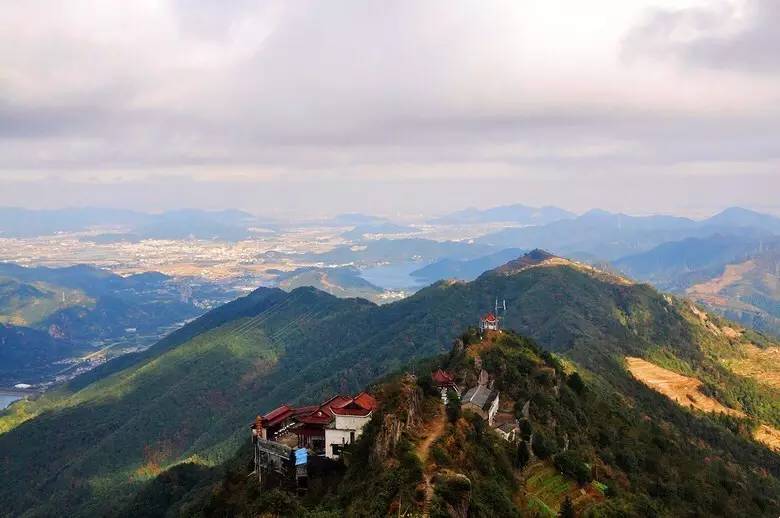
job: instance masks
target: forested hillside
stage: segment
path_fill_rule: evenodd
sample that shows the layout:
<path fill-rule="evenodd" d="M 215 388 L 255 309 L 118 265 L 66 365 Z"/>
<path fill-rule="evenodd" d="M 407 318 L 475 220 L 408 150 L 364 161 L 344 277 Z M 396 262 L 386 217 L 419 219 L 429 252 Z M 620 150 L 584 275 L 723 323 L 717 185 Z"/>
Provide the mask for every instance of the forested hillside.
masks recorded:
<path fill-rule="evenodd" d="M 268 480 L 262 487 L 250 474 L 248 441 L 224 467 L 225 473 L 185 463 L 153 479 L 123 512 L 124 516 L 151 516 L 163 509 L 171 516 L 256 516 L 268 513 L 279 516 L 340 517 L 406 516 L 457 517 L 556 516 L 567 504 L 579 516 L 774 516 L 780 507 L 780 466 L 777 455 L 752 442 L 744 422 L 702 412 L 691 413 L 635 383 L 627 383 L 620 392 L 604 377 L 539 349 L 533 342 L 510 332 L 487 334 L 483 339 L 473 329 L 456 340 L 450 353 L 414 364 L 415 376 L 401 372 L 369 388 L 382 404 L 361 440 L 347 451 L 344 465 L 313 476 L 306 494 L 297 494 L 294 485 L 281 479 Z M 518 419 L 518 438 L 507 440 L 475 413 L 462 409 L 454 392 L 445 410 L 429 376 L 437 368 L 447 369 L 463 388 L 475 385 L 483 368 L 501 397 L 499 416 Z"/>
<path fill-rule="evenodd" d="M 536 340 L 542 347 L 563 354 L 602 377 L 621 394 L 633 393 L 658 405 L 661 398 L 632 379 L 623 366 L 624 356 L 641 356 L 703 377 L 714 396 L 761 422 L 778 424 L 778 390 L 736 374 L 720 363 L 719 358 L 737 358 L 745 341 L 766 349 L 772 344 L 744 331 L 725 332 L 725 324 L 706 318 L 686 302 L 662 295 L 651 288 L 537 251 L 486 274 L 471 283 L 439 282 L 398 303 L 380 306 L 358 299 L 339 299 L 308 287 L 288 293 L 266 288 L 210 312 L 143 353 L 119 359 L 36 401 L 16 405 L 0 419 L 0 477 L 11 482 L 0 488 L 0 503 L 10 514 L 47 515 L 56 511 L 75 516 L 117 512 L 152 477 L 185 459 L 213 466 L 230 457 L 245 436 L 248 419 L 283 402 L 311 402 L 336 392 L 354 392 L 388 372 L 398 370 L 418 359 L 448 351 L 453 339 L 499 300 L 507 299 L 504 325 Z M 732 454 L 746 443 L 742 439 L 728 447 Z M 671 403 L 658 408 L 678 412 Z M 764 463 L 772 469 L 776 456 Z"/>
<path fill-rule="evenodd" d="M 84 265 L 63 268 L 25 267 L 10 263 L 0 263 L 0 324 L 6 324 L 0 355 L 5 361 L 0 366 L 0 386 L 21 382 L 36 383 L 51 377 L 66 367 L 53 363 L 96 350 L 119 340 L 132 345 L 149 345 L 159 338 L 163 330 L 203 313 L 204 309 L 198 300 L 226 300 L 226 294 L 216 287 L 202 282 L 194 293 L 185 281 L 179 281 L 158 273 L 151 272 L 123 277 L 104 270 Z"/>

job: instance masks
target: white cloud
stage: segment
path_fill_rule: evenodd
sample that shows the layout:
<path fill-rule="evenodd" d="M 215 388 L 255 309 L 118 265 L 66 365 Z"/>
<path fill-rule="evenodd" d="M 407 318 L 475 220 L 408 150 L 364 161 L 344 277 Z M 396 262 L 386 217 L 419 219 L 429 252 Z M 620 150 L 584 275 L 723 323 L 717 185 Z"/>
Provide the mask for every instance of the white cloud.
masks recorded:
<path fill-rule="evenodd" d="M 780 79 L 767 68 L 772 51 L 755 44 L 766 38 L 766 19 L 756 20 L 755 11 L 778 14 L 770 0 L 746 2 L 612 1 L 408 1 L 260 2 L 172 1 L 31 1 L 0 4 L 0 179 L 58 178 L 87 186 L 90 178 L 144 182 L 168 176 L 201 189 L 203 180 L 226 183 L 273 182 L 284 176 L 302 189 L 323 179 L 347 185 L 357 176 L 379 182 L 446 182 L 448 173 L 456 178 L 515 177 L 518 183 L 536 173 L 565 179 L 608 170 L 613 197 L 621 196 L 619 182 L 639 171 L 698 171 L 702 162 L 719 164 L 719 174 L 741 175 L 741 164 L 752 163 L 771 171 L 778 157 Z M 713 61 L 724 48 L 731 49 L 721 61 Z M 14 197 L 6 192 L 0 204 Z M 555 182 L 545 183 L 552 194 Z M 658 191 L 647 203 L 665 194 Z"/>

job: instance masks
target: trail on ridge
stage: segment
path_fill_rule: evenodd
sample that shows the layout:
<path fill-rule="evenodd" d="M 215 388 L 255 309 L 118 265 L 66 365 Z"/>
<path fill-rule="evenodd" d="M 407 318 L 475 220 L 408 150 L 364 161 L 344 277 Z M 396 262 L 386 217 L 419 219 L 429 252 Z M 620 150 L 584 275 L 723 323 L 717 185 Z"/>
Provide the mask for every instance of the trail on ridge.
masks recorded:
<path fill-rule="evenodd" d="M 430 506 L 433 495 L 433 488 L 431 481 L 433 474 L 433 465 L 428 462 L 430 450 L 433 444 L 440 438 L 444 431 L 446 424 L 446 413 L 442 404 L 436 417 L 429 425 L 428 434 L 417 446 L 416 453 L 424 468 L 425 500 L 423 508 L 423 517 L 426 518 L 430 515 Z"/>

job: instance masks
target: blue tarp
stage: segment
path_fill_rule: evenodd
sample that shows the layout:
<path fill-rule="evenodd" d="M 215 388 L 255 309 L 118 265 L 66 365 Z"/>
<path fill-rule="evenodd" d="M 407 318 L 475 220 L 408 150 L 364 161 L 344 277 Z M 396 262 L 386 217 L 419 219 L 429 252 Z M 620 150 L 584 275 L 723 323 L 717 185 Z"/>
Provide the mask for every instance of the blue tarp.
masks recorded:
<path fill-rule="evenodd" d="M 295 466 L 301 465 L 307 463 L 308 455 L 308 450 L 305 448 L 300 448 L 295 450 Z"/>

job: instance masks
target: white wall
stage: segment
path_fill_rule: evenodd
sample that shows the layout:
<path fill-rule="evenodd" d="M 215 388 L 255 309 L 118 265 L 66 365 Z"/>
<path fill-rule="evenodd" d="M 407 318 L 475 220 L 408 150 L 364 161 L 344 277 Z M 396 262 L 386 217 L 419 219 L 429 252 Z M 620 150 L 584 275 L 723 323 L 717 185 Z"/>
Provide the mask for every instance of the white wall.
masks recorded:
<path fill-rule="evenodd" d="M 353 430 L 357 432 L 360 432 L 370 419 L 370 414 L 367 416 L 343 416 L 335 415 L 335 428 L 342 430 Z"/>
<path fill-rule="evenodd" d="M 336 416 L 334 424 L 336 428 L 326 428 L 325 433 L 325 452 L 327 457 L 333 459 L 339 458 L 333 454 L 332 447 L 333 444 L 350 444 L 353 432 L 356 440 L 362 433 L 362 429 L 370 420 L 371 414 L 365 417 L 357 416 Z"/>

